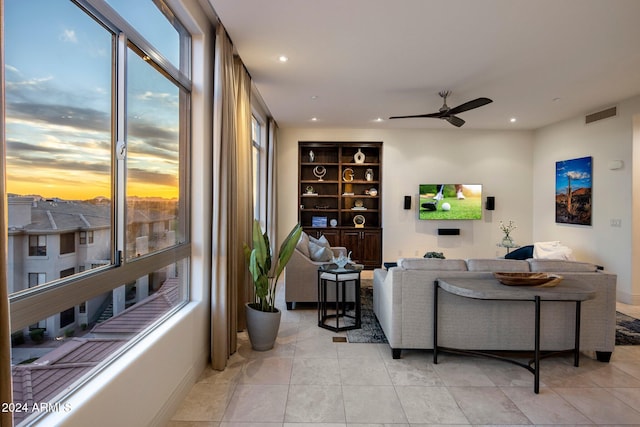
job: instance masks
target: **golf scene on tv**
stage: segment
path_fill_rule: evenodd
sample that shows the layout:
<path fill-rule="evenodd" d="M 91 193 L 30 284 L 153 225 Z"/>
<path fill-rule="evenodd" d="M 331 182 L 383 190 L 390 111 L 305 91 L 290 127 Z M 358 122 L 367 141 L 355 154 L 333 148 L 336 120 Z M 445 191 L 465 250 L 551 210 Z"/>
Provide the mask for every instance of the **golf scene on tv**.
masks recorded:
<path fill-rule="evenodd" d="M 482 216 L 482 185 L 478 184 L 419 184 L 419 220 L 479 220 Z"/>

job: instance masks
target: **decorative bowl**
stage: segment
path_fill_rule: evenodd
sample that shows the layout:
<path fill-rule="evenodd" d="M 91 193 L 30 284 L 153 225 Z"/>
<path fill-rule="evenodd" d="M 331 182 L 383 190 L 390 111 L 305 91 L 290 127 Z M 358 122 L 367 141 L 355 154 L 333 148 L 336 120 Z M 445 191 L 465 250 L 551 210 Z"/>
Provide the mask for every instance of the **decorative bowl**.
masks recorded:
<path fill-rule="evenodd" d="M 544 273 L 510 272 L 493 272 L 494 276 L 501 284 L 509 286 L 526 286 L 549 287 L 555 286 L 564 278 L 561 276 L 556 274 Z"/>

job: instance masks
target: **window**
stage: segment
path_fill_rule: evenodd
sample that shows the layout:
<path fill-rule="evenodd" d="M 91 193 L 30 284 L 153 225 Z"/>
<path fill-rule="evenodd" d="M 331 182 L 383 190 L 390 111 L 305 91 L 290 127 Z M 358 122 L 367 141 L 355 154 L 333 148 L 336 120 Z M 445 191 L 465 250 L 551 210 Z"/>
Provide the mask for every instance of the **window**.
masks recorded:
<path fill-rule="evenodd" d="M 263 224 L 266 217 L 266 179 L 265 175 L 266 167 L 265 148 L 263 126 L 254 114 L 252 117 L 252 161 L 253 165 L 252 169 L 253 177 L 253 192 L 254 218 L 259 219 Z"/>
<path fill-rule="evenodd" d="M 80 231 L 79 234 L 79 244 L 84 245 L 89 244 L 93 244 L 94 242 L 93 235 L 93 231 Z"/>
<path fill-rule="evenodd" d="M 14 355 L 34 353 L 47 357 L 41 349 L 53 348 L 64 353 L 66 337 L 91 346 L 91 337 L 113 341 L 100 360 L 87 361 L 80 370 L 56 381 L 57 390 L 47 390 L 47 397 L 73 390 L 73 383 L 84 375 L 91 375 L 103 361 L 135 342 L 135 338 L 161 322 L 188 301 L 189 225 L 188 174 L 189 169 L 190 38 L 163 1 L 133 2 L 109 1 L 83 0 L 56 3 L 49 0 L 4 0 L 3 28 L 5 33 L 5 118 L 6 152 L 4 173 L 8 191 L 9 231 L 4 233 L 13 263 L 8 279 L 12 332 L 29 336 Z M 32 381 L 14 387 L 14 402 L 27 402 L 30 395 L 42 395 L 45 384 Z M 17 383 L 33 366 L 30 360 L 12 360 Z M 96 327 L 116 317 L 127 322 L 127 331 Z M 16 424 L 34 421 L 43 414 L 22 413 L 15 418 Z M 153 316 L 136 314 L 135 307 L 152 307 Z M 61 256 L 47 251 L 47 240 Z"/>
<path fill-rule="evenodd" d="M 29 273 L 28 276 L 28 284 L 29 288 L 31 288 L 45 283 L 46 281 L 46 273 Z"/>
<path fill-rule="evenodd" d="M 67 254 L 75 252 L 75 233 L 65 233 L 60 235 L 60 254 Z M 63 277 L 65 276 L 60 276 Z"/>
<path fill-rule="evenodd" d="M 46 235 L 30 235 L 29 238 L 29 256 L 47 256 L 46 245 Z"/>

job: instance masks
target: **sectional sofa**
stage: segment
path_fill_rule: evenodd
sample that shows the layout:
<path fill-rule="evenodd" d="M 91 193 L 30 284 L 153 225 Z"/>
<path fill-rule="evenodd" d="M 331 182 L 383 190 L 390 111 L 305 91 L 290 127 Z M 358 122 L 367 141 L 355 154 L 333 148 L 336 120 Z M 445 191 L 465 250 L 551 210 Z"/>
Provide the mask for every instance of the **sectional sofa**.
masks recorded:
<path fill-rule="evenodd" d="M 399 260 L 396 267 L 374 270 L 373 309 L 388 340 L 394 358 L 400 358 L 402 349 L 433 349 L 433 305 L 434 281 L 440 278 L 492 278 L 494 272 L 546 272 L 559 274 L 566 278 L 578 279 L 584 286 L 596 290 L 596 298 L 582 303 L 580 345 L 581 351 L 608 363 L 615 346 L 616 316 L 616 275 L 600 269 L 596 265 L 582 262 L 538 259 L 520 260 L 496 259 L 440 259 L 406 258 Z M 527 301 L 499 301 L 477 300 L 440 292 L 438 308 L 439 319 L 438 344 L 445 347 L 475 350 L 502 350 L 515 351 L 532 349 L 534 332 L 534 304 Z M 544 302 L 541 309 L 541 350 L 553 351 L 573 348 L 575 317 L 575 305 L 561 302 Z"/>

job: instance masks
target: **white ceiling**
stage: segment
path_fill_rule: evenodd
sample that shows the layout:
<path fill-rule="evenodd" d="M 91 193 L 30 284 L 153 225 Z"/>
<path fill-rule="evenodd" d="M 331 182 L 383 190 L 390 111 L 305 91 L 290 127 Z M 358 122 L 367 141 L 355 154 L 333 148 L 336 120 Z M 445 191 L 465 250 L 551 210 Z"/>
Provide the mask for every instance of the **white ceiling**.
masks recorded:
<path fill-rule="evenodd" d="M 533 129 L 568 118 L 595 112 L 640 93 L 640 0 L 209 0 L 225 27 L 271 113 L 281 127 L 424 128 L 456 129 L 444 121 L 430 118 L 386 120 L 389 116 L 437 112 L 442 103 L 438 92 L 446 88 L 452 91 L 447 104 L 452 107 L 478 97 L 492 98 L 494 103 L 458 115 L 467 122 L 462 129 Z M 287 63 L 277 61 L 280 54 L 290 57 Z M 517 117 L 517 123 L 510 123 L 510 117 Z M 373 122 L 378 117 L 385 118 L 383 122 Z"/>

